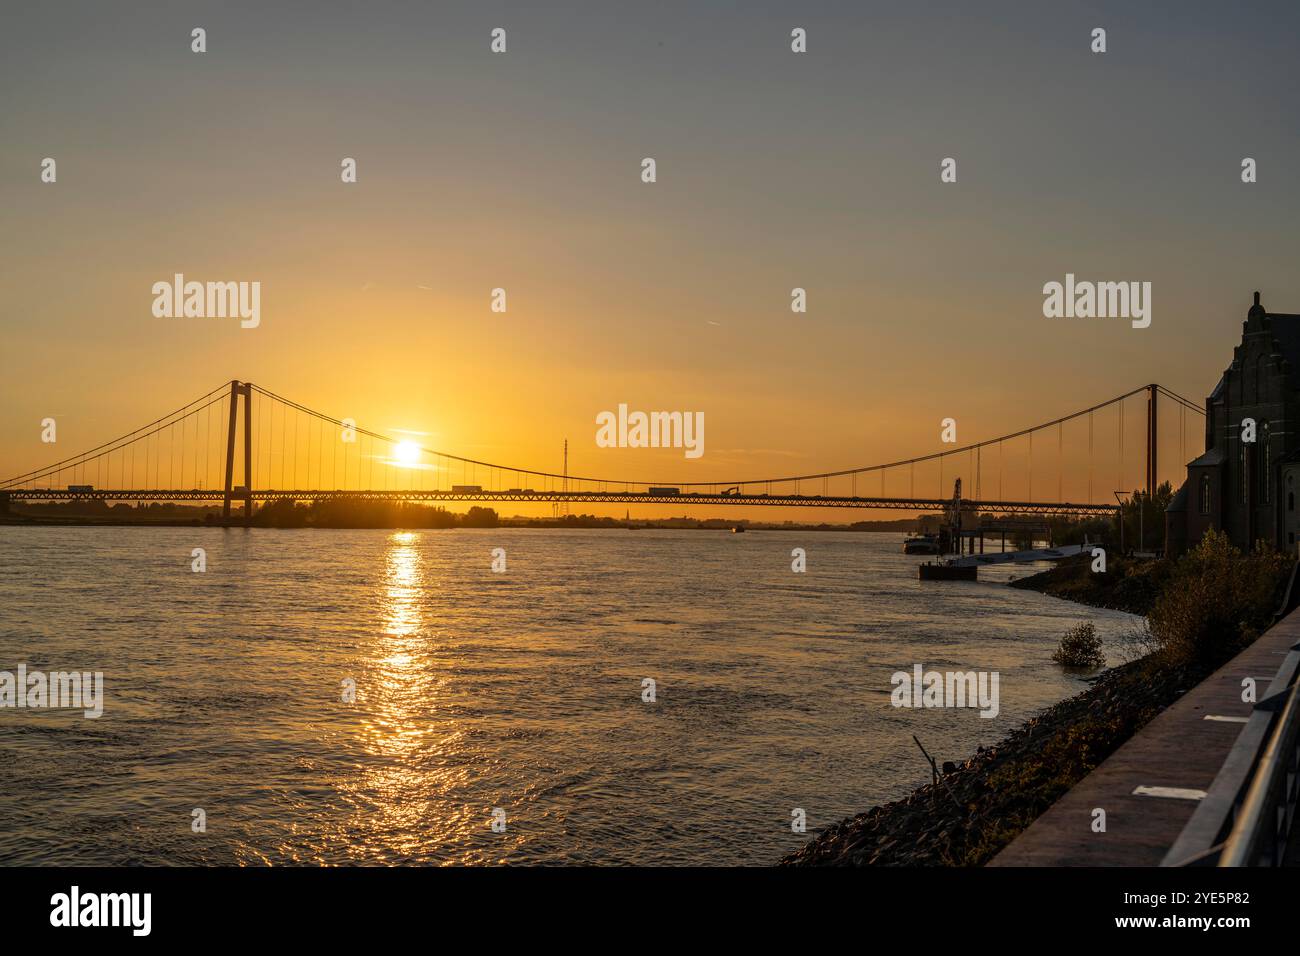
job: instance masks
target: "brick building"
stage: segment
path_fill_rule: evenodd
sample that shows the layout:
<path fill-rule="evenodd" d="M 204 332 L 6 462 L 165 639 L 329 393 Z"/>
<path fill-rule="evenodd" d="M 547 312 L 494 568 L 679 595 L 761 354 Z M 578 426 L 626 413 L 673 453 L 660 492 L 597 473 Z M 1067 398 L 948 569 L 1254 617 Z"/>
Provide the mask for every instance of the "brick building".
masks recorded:
<path fill-rule="evenodd" d="M 1206 401 L 1206 453 L 1187 464 L 1187 479 L 1170 503 L 1166 515 L 1166 550 L 1175 555 L 1196 544 L 1208 528 L 1223 529 L 1237 547 L 1247 550 L 1260 540 L 1279 550 L 1295 551 L 1300 537 L 1300 514 L 1295 505 L 1300 486 L 1300 381 L 1300 315 L 1268 312 L 1260 303 L 1257 291 L 1231 362 Z M 1249 421 L 1254 420 L 1254 441 L 1250 441 Z"/>

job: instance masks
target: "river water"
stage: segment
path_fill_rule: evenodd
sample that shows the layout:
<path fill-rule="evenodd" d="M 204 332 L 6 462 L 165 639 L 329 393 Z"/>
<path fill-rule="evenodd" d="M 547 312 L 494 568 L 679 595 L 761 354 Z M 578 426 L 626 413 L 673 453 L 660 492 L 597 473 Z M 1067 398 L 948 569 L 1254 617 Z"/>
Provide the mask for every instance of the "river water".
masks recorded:
<path fill-rule="evenodd" d="M 902 795 L 930 777 L 912 734 L 939 760 L 962 760 L 1032 714 L 1086 686 L 1048 659 L 1063 632 L 1081 619 L 1093 619 L 1115 663 L 1136 619 L 1001 586 L 1029 568 L 982 570 L 980 583 L 920 582 L 898 534 L 510 529 L 437 531 L 0 527 L 0 670 L 103 672 L 103 716 L 89 720 L 81 710 L 0 709 L 0 864 L 770 864 L 830 823 Z M 999 672 L 999 714 L 987 720 L 974 708 L 892 708 L 890 675 L 919 663 L 927 669 Z M 807 572 L 791 571 L 793 548 L 806 550 Z M 191 570 L 195 547 L 206 550 L 206 572 Z M 807 834 L 791 832 L 795 810 L 804 811 Z M 505 550 L 505 572 L 491 569 L 496 548 Z M 355 681 L 355 702 L 343 701 L 347 681 Z"/>

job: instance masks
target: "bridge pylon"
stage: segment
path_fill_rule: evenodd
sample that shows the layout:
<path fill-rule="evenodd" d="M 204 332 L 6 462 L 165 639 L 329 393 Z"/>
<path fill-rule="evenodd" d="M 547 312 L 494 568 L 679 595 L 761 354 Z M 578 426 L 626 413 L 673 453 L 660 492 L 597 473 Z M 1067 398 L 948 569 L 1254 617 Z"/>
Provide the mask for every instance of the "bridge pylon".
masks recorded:
<path fill-rule="evenodd" d="M 1151 384 L 1146 387 L 1148 392 L 1147 413 L 1146 482 L 1146 491 L 1148 500 L 1152 500 L 1157 487 L 1158 481 L 1157 439 L 1158 435 L 1157 422 L 1158 396 L 1158 384 Z"/>
<path fill-rule="evenodd" d="M 251 383 L 243 383 L 232 379 L 231 386 L 226 452 L 222 520 L 223 527 L 229 527 L 232 496 L 239 491 L 244 505 L 244 527 L 250 527 L 252 512 L 252 449 L 251 420 L 252 388 Z M 232 487 L 233 481 L 239 399 L 243 395 L 244 423 L 244 483 L 241 489 Z"/>

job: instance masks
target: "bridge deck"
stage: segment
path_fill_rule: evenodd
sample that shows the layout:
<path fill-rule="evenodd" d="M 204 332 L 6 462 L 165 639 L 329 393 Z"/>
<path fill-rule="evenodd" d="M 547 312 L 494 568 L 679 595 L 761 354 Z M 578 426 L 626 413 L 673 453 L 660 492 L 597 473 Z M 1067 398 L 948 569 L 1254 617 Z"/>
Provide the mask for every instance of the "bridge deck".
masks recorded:
<path fill-rule="evenodd" d="M 239 503 L 247 497 L 259 502 L 293 501 L 512 502 L 642 504 L 733 506 L 809 507 L 928 511 L 942 511 L 953 503 L 951 499 L 828 495 L 725 493 L 695 490 L 669 494 L 632 491 L 555 491 L 533 490 L 501 491 L 456 491 L 425 489 L 383 490 L 255 489 L 248 493 L 236 488 L 230 498 Z M 226 492 L 219 489 L 100 489 L 77 491 L 61 488 L 15 488 L 0 488 L 0 497 L 12 501 L 91 501 L 222 502 Z M 962 499 L 962 508 L 990 512 L 1009 512 L 1024 515 L 1114 515 L 1115 504 L 1037 501 L 999 501 Z"/>
<path fill-rule="evenodd" d="M 1164 711 L 1068 792 L 990 862 L 989 866 L 1158 866 L 1199 804 L 1195 798 L 1134 793 L 1140 788 L 1170 788 L 1176 791 L 1207 791 L 1241 731 L 1254 706 L 1241 700 L 1243 677 L 1255 677 L 1260 695 L 1277 671 L 1288 649 L 1300 640 L 1300 613 L 1298 609 L 1265 633 L 1257 641 Z M 1092 832 L 1093 809 L 1100 807 L 1106 811 L 1107 832 Z"/>

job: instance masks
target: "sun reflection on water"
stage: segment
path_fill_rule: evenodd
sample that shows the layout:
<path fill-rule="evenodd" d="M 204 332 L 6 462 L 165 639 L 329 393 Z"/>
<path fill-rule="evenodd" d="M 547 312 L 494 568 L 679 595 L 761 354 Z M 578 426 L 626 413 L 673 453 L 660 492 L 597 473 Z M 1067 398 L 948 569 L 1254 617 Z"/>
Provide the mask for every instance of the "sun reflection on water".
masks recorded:
<path fill-rule="evenodd" d="M 376 589 L 378 629 L 362 667 L 368 673 L 359 696 L 363 714 L 358 743 L 364 755 L 360 772 L 339 786 L 358 809 L 347 825 L 357 858 L 372 858 L 377 850 L 391 860 L 426 859 L 432 849 L 462 837 L 473 824 L 460 813 L 449 819 L 445 811 L 448 790 L 464 781 L 443 765 L 444 750 L 459 736 L 438 712 L 439 692 L 443 675 L 436 658 L 439 637 L 429 617 L 431 573 L 422 550 L 424 542 L 417 532 L 396 532 L 389 537 L 384 554 L 382 577 Z"/>
<path fill-rule="evenodd" d="M 368 706 L 373 716 L 366 723 L 367 747 L 374 755 L 400 759 L 409 758 L 432 727 L 427 715 L 436 687 L 421 593 L 425 585 L 425 574 L 417 535 L 409 531 L 392 534 L 386 549 L 381 609 L 383 621 L 382 634 L 375 643 L 374 680 Z"/>
<path fill-rule="evenodd" d="M 411 532 L 398 532 L 391 537 L 385 559 L 385 634 L 392 638 L 404 638 L 417 633 L 422 623 L 419 591 L 423 581 L 423 572 L 415 534 Z M 390 660 L 396 668 L 410 663 L 410 655 L 402 651 L 396 651 Z"/>

